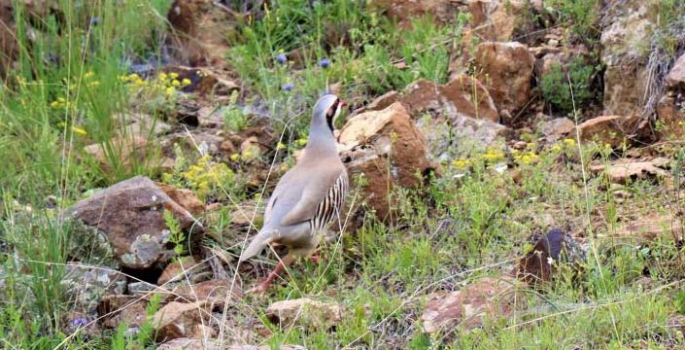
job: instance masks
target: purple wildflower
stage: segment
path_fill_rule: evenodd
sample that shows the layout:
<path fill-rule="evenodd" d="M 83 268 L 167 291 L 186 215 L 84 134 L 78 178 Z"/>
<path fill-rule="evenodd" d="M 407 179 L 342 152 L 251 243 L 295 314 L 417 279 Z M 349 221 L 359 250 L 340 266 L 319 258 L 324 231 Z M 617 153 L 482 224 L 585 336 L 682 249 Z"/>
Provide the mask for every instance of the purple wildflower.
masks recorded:
<path fill-rule="evenodd" d="M 282 54 L 277 55 L 276 59 L 279 64 L 285 64 L 287 61 L 287 57 L 286 55 L 281 53 Z"/>
<path fill-rule="evenodd" d="M 77 327 L 82 327 L 86 326 L 89 322 L 88 319 L 81 317 L 80 317 L 72 320 L 71 321 L 72 326 Z"/>
<path fill-rule="evenodd" d="M 96 25 L 100 23 L 100 18 L 98 17 L 92 17 L 90 20 L 90 24 L 92 25 Z"/>
<path fill-rule="evenodd" d="M 329 59 L 325 58 L 319 61 L 319 66 L 323 68 L 328 68 L 330 66 L 331 62 Z"/>
<path fill-rule="evenodd" d="M 292 91 L 294 87 L 294 84 L 290 83 L 285 83 L 287 84 L 282 85 L 282 90 L 287 91 Z"/>

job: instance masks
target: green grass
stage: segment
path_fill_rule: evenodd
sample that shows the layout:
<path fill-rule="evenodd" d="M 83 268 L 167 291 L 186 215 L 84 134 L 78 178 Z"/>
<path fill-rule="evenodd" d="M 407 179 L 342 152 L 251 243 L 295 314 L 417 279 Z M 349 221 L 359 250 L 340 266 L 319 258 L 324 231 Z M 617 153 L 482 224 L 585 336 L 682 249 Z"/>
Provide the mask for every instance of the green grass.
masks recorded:
<path fill-rule="evenodd" d="M 261 333 L 255 341 L 277 348 L 281 344 L 301 344 L 310 349 L 357 348 L 460 349 L 582 348 L 607 349 L 683 347 L 684 338 L 667 320 L 684 312 L 682 251 L 666 236 L 650 244 L 607 237 L 627 222 L 654 213 L 677 214 L 682 193 L 653 178 L 630 181 L 620 188 L 634 196 L 622 201 L 611 194 L 612 185 L 601 175 L 586 175 L 591 159 L 607 164 L 623 155 L 599 145 L 566 140 L 550 145 L 535 144 L 539 135 L 523 134 L 528 148 L 515 152 L 498 148 L 477 149 L 442 164 L 442 174 L 415 191 L 397 191 L 398 205 L 395 223 L 381 223 L 368 211 L 359 230 L 322 247 L 323 264 L 297 263 L 265 299 L 249 296 L 235 304 L 237 327 L 249 328 L 263 321 L 271 334 Z M 78 254 L 79 238 L 72 223 L 62 219 L 58 212 L 98 189 L 140 173 L 195 192 L 206 202 L 219 202 L 223 207 L 217 216 L 203 218 L 209 225 L 208 245 L 235 254 L 243 236 L 232 231 L 229 213 L 243 200 L 261 197 L 262 187 L 248 189 L 248 172 L 256 163 L 266 170 L 273 160 L 292 165 L 294 152 L 303 147 L 311 105 L 332 83 L 342 84 L 340 95 L 361 105 L 390 90 L 399 90 L 420 77 L 445 84 L 452 50 L 468 51 L 461 38 L 470 18 L 461 14 L 451 26 L 436 27 L 431 17 L 414 19 L 413 30 L 402 29 L 361 1 L 318 1 L 311 11 L 306 0 L 282 0 L 261 19 L 244 24 L 232 38 L 227 61 L 240 75 L 246 96 L 231 95 L 223 111 L 224 133 L 240 133 L 250 129 L 255 117 L 246 114 L 237 101 L 264 108 L 273 116 L 268 122 L 276 137 L 264 141 L 269 151 L 255 159 L 243 159 L 239 150 L 220 159 L 176 146 L 174 168 L 160 174 L 161 145 L 156 135 L 141 135 L 149 142 L 143 158 L 126 164 L 121 156 L 126 149 L 112 139 L 117 136 L 132 143 L 133 134 L 116 135 L 122 121 L 111 116 L 141 110 L 159 122 L 183 95 L 168 89 L 174 78 L 157 75 L 146 81 L 129 75 L 123 62 L 160 56 L 168 1 L 86 2 L 59 1 L 63 22 L 52 16 L 44 18 L 44 30 L 31 42 L 20 29 L 21 51 L 16 70 L 0 86 L 0 148 L 12 151 L 0 153 L 0 300 L 0 347 L 22 349 L 139 349 L 155 347 L 149 322 L 138 336 L 129 336 L 123 326 L 92 338 L 67 332 L 75 306 L 64 287 L 65 264 Z M 480 330 L 424 335 L 420 319 L 429 293 L 457 289 L 484 276 L 497 276 L 510 271 L 523 252 L 528 235 L 554 227 L 571 227 L 590 248 L 584 278 L 579 281 L 564 273 L 540 290 L 520 288 L 521 302 L 511 318 L 490 320 Z M 334 331 L 306 329 L 302 324 L 283 330 L 266 322 L 264 311 L 271 302 L 305 296 L 334 299 L 343 305 L 346 315 Z M 593 97 L 588 80 L 595 67 L 573 62 L 569 70 L 575 101 L 566 92 L 570 86 L 559 68 L 542 86 L 547 101 L 573 114 Z M 578 35 L 596 35 L 594 1 L 557 1 L 563 24 Z M 104 165 L 83 153 L 82 147 L 93 143 L 105 146 Z M 292 54 L 287 64 L 278 64 L 277 55 L 300 50 L 303 67 L 296 67 Z M 14 13 L 19 28 L 29 26 L 25 10 Z M 684 152 L 672 145 L 663 154 L 672 157 Z M 513 169 L 500 174 L 495 168 L 504 161 Z M 677 44 L 664 38 L 664 51 L 675 50 Z M 161 306 L 156 299 L 146 310 L 150 315 Z M 648 270 L 653 282 L 644 287 L 642 277 Z M 256 282 L 252 276 L 242 276 L 247 288 Z M 678 17 L 666 11 L 664 21 L 677 21 Z M 97 26 L 88 26 L 90 17 L 99 17 Z M 320 67 L 321 59 L 330 59 L 330 67 Z M 174 228 L 174 241 L 185 238 Z M 671 170 L 681 177 L 681 164 Z M 291 82 L 292 92 L 281 89 Z"/>

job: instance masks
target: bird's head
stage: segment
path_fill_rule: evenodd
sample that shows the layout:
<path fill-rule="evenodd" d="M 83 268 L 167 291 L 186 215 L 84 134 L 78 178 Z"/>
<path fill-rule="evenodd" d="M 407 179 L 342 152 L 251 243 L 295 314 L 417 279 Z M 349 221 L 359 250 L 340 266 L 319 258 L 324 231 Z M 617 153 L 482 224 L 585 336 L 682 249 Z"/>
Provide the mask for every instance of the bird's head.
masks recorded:
<path fill-rule="evenodd" d="M 333 133 L 335 122 L 337 118 L 347 103 L 334 94 L 328 94 L 321 97 L 317 102 L 314 108 L 313 117 L 315 120 L 324 121 L 328 126 Z"/>

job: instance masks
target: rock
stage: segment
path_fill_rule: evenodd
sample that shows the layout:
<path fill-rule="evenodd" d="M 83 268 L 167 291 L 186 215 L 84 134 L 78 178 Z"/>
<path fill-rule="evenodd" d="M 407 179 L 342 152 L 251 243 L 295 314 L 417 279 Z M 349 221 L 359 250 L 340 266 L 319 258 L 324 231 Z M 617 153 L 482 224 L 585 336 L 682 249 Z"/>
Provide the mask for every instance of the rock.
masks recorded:
<path fill-rule="evenodd" d="M 107 172 L 111 172 L 113 167 L 112 163 L 114 158 L 124 169 L 131 171 L 136 164 L 144 164 L 149 153 L 148 142 L 147 138 L 132 135 L 124 137 L 116 137 L 103 144 L 98 143 L 85 146 L 83 149 L 85 153 L 93 157 L 99 164 L 102 169 Z"/>
<path fill-rule="evenodd" d="M 644 179 L 650 177 L 669 177 L 671 174 L 663 169 L 661 169 L 670 165 L 670 160 L 663 158 L 658 158 L 651 160 L 639 161 L 635 161 L 627 159 L 613 162 L 607 165 L 601 163 L 591 164 L 589 168 L 591 172 L 596 174 L 601 173 L 605 173 L 611 183 L 624 184 L 639 179 Z"/>
<path fill-rule="evenodd" d="M 489 120 L 495 122 L 500 119 L 494 103 L 484 85 L 474 78 L 466 75 L 459 75 L 446 84 L 441 86 L 427 80 L 421 79 L 408 85 L 402 93 L 401 100 L 408 108 L 412 116 L 416 117 L 422 113 L 430 113 L 437 116 L 442 113 L 451 118 L 463 116 L 472 118 Z"/>
<path fill-rule="evenodd" d="M 169 46 L 177 58 L 192 66 L 222 66 L 226 64 L 225 58 L 229 48 L 226 38 L 235 30 L 232 24 L 231 11 L 226 11 L 221 7 L 208 0 L 193 0 L 187 1 L 175 0 L 171 6 L 167 15 L 167 19 L 170 25 Z"/>
<path fill-rule="evenodd" d="M 660 139 L 673 140 L 680 140 L 685 134 L 685 110 L 683 107 L 683 101 L 679 101 L 671 94 L 665 94 L 659 101 L 656 108 L 657 116 L 659 122 L 656 128 L 656 130 Z"/>
<path fill-rule="evenodd" d="M 450 333 L 456 328 L 467 331 L 482 327 L 485 318 L 491 321 L 507 317 L 512 313 L 514 297 L 512 284 L 499 279 L 485 277 L 465 287 L 461 290 L 452 292 L 439 292 L 429 295 L 426 307 L 421 317 L 424 333 Z"/>
<path fill-rule="evenodd" d="M 505 1 L 499 0 L 474 0 L 467 1 L 469 10 L 472 18 L 470 25 L 474 30 L 477 35 L 486 41 L 494 41 L 505 42 L 511 40 L 515 29 L 520 19 L 516 14 L 521 12 L 526 4 L 526 1 L 518 0 Z"/>
<path fill-rule="evenodd" d="M 358 109 L 353 112 L 350 117 L 369 111 L 376 111 L 381 110 L 386 108 L 392 104 L 400 100 L 400 94 L 396 91 L 392 90 L 378 97 L 373 101 L 365 106 Z"/>
<path fill-rule="evenodd" d="M 196 326 L 204 324 L 202 315 L 208 316 L 204 302 L 185 303 L 177 302 L 170 302 L 156 312 L 151 322 L 156 332 L 157 341 L 161 342 L 179 338 L 192 337 Z"/>
<path fill-rule="evenodd" d="M 171 262 L 163 271 L 157 282 L 158 285 L 164 285 L 171 282 L 175 282 L 181 280 L 191 279 L 190 275 L 194 275 L 201 271 L 206 270 L 207 266 L 203 263 L 199 263 L 193 256 L 185 256 Z"/>
<path fill-rule="evenodd" d="M 538 234 L 533 235 L 529 240 L 533 245 L 532 249 L 519 261 L 516 270 L 515 275 L 530 284 L 534 284 L 544 281 L 550 281 L 553 276 L 561 264 L 578 268 L 586 261 L 585 252 L 575 241 L 571 236 L 558 229 L 552 229 L 544 235 Z"/>
<path fill-rule="evenodd" d="M 135 332 L 141 325 L 147 321 L 146 310 L 148 301 L 139 297 L 126 295 L 108 295 L 100 301 L 97 307 L 99 317 L 104 320 L 103 324 L 106 328 L 115 329 L 122 323 L 126 324 L 129 328 L 129 332 Z"/>
<path fill-rule="evenodd" d="M 487 42 L 479 44 L 476 51 L 475 59 L 477 66 L 481 68 L 485 84 L 501 115 L 504 110 L 513 115 L 524 109 L 532 97 L 531 90 L 535 58 L 529 51 L 526 45 L 516 42 Z"/>
<path fill-rule="evenodd" d="M 156 350 L 218 350 L 227 348 L 225 344 L 222 345 L 221 342 L 215 339 L 187 338 L 177 338 L 166 342 L 158 346 Z M 228 349 L 232 349 L 229 346 Z"/>
<path fill-rule="evenodd" d="M 214 339 L 202 339 L 178 338 L 167 342 L 157 347 L 157 350 L 271 350 L 272 348 L 267 345 L 260 346 L 252 345 L 229 345 L 224 342 Z M 277 348 L 280 350 L 306 350 L 305 347 L 294 345 L 281 345 Z"/>
<path fill-rule="evenodd" d="M 628 118 L 621 116 L 601 116 L 585 121 L 577 126 L 582 140 L 587 141 L 594 141 L 603 144 L 607 144 L 614 148 L 619 147 L 628 137 L 628 131 L 626 128 Z"/>
<path fill-rule="evenodd" d="M 318 301 L 307 298 L 300 298 L 302 299 L 285 300 L 274 303 L 269 306 L 266 311 L 266 315 L 272 323 L 278 325 L 282 328 L 287 328 L 299 323 L 303 324 L 306 328 L 316 330 L 326 330 L 338 324 L 342 318 L 342 307 L 336 303 L 330 303 Z"/>
<path fill-rule="evenodd" d="M 164 154 L 170 155 L 174 155 L 174 145 L 178 144 L 182 150 L 187 150 L 190 152 L 197 152 L 198 148 L 203 151 L 205 155 L 220 156 L 221 154 L 221 146 L 224 142 L 224 138 L 218 135 L 217 131 L 195 129 L 188 132 L 179 132 L 164 136 L 166 137 L 159 143 L 161 143 Z"/>
<path fill-rule="evenodd" d="M 258 138 L 253 136 L 247 138 L 242 142 L 240 146 L 241 154 L 241 159 L 244 161 L 249 162 L 257 160 L 260 158 L 262 152 Z"/>
<path fill-rule="evenodd" d="M 658 15 L 658 11 L 654 1 L 630 0 L 611 0 L 605 6 L 607 13 L 603 15 L 604 21 L 600 41 L 602 45 L 601 60 L 606 67 L 604 75 L 604 115 L 633 115 L 640 114 L 645 103 L 646 94 L 650 80 L 649 73 L 646 66 L 650 50 L 636 43 L 650 43 L 652 34 Z"/>
<path fill-rule="evenodd" d="M 114 121 L 123 125 L 123 132 L 119 131 L 121 137 L 131 136 L 147 140 L 155 136 L 159 136 L 168 133 L 171 129 L 170 125 L 147 114 L 141 113 L 133 113 L 129 114 L 123 113 L 112 115 Z"/>
<path fill-rule="evenodd" d="M 575 128 L 575 123 L 571 120 L 567 118 L 556 118 L 543 123 L 539 127 L 539 132 L 545 137 L 546 141 L 551 143 L 564 138 L 569 134 L 573 132 Z"/>
<path fill-rule="evenodd" d="M 666 82 L 670 89 L 678 89 L 682 90 L 685 89 L 685 54 L 682 54 L 677 60 L 674 65 L 671 69 L 666 78 Z"/>
<path fill-rule="evenodd" d="M 446 84 L 440 87 L 440 91 L 447 101 L 451 103 L 447 108 L 453 108 L 455 111 L 448 111 L 448 115 L 453 113 L 457 116 L 499 122 L 499 116 L 494 102 L 485 86 L 474 77 L 465 75 L 458 75 Z"/>
<path fill-rule="evenodd" d="M 226 70 L 219 67 L 201 67 L 173 66 L 164 68 L 164 72 L 178 74 L 177 80 L 181 82 L 187 79 L 191 83 L 181 87 L 182 91 L 188 93 L 195 93 L 201 96 L 211 95 L 224 96 L 228 96 L 240 89 L 240 85 L 236 82 L 238 77 L 235 73 Z"/>
<path fill-rule="evenodd" d="M 186 229 L 192 227 L 201 231 L 201 226 L 189 212 L 175 202 L 152 181 L 147 177 L 137 176 L 112 186 L 86 199 L 82 200 L 67 210 L 67 215 L 78 219 L 88 226 L 94 227 L 103 232 L 114 249 L 115 256 L 122 266 L 133 269 L 146 269 L 166 255 L 170 233 L 163 216 L 164 209 L 171 211 L 178 220 L 181 228 Z M 200 238 L 200 234 L 192 234 L 194 239 Z"/>
<path fill-rule="evenodd" d="M 130 295 L 135 295 L 137 296 L 146 295 L 150 293 L 156 289 L 156 285 L 146 282 L 133 282 L 128 284 L 128 291 Z"/>
<path fill-rule="evenodd" d="M 231 301 L 236 301 L 242 299 L 242 291 L 241 286 L 237 283 L 231 288 L 231 280 L 211 280 L 191 285 L 185 285 L 176 287 L 170 295 L 177 301 L 190 302 L 188 303 L 199 302 L 204 302 L 208 309 L 213 310 L 223 310 L 225 303 Z"/>
<path fill-rule="evenodd" d="M 173 201 L 177 203 L 184 208 L 194 216 L 198 216 L 202 214 L 205 210 L 205 206 L 203 202 L 199 200 L 199 199 L 192 190 L 186 189 L 178 189 L 172 186 L 161 183 L 156 183 Z"/>
<path fill-rule="evenodd" d="M 61 282 L 65 288 L 67 297 L 75 304 L 73 308 L 77 310 L 88 311 L 94 309 L 98 304 L 103 296 L 108 295 L 121 295 L 126 291 L 127 283 L 126 277 L 117 271 L 90 266 L 69 262 L 66 266 L 66 271 L 64 277 Z"/>
<path fill-rule="evenodd" d="M 262 219 L 265 204 L 263 202 L 259 203 L 259 207 L 257 207 L 257 200 L 248 200 L 237 205 L 236 209 L 230 213 L 231 220 L 231 224 L 239 226 L 249 226 L 252 222 L 254 214 L 254 221 L 256 222 Z"/>
<path fill-rule="evenodd" d="M 416 176 L 417 173 L 425 175 L 435 169 L 428 160 L 428 156 L 424 137 L 415 126 L 406 110 L 401 103 L 395 103 L 381 111 L 370 111 L 351 118 L 342 129 L 338 141 L 343 144 L 343 151 L 341 156 L 349 171 L 353 180 L 359 175 L 363 174 L 366 184 L 364 197 L 369 207 L 375 210 L 377 217 L 384 220 L 389 219 L 393 207 L 395 203 L 390 195 L 393 188 L 400 187 L 409 189 L 416 188 L 420 185 L 421 179 Z"/>
<path fill-rule="evenodd" d="M 452 23 L 455 19 L 460 7 L 457 2 L 448 0 L 425 0 L 421 1 L 411 0 L 375 0 L 371 2 L 375 7 L 385 11 L 387 16 L 398 23 L 400 27 L 407 29 L 411 27 L 411 23 L 413 19 L 422 17 L 429 14 L 437 24 L 443 24 Z"/>
<path fill-rule="evenodd" d="M 681 218 L 668 214 L 650 213 L 646 216 L 621 224 L 617 230 L 609 232 L 609 236 L 613 237 L 633 239 L 651 241 L 655 241 L 661 237 L 674 239 L 674 241 L 678 242 L 683 240 L 683 226 L 681 222 Z"/>

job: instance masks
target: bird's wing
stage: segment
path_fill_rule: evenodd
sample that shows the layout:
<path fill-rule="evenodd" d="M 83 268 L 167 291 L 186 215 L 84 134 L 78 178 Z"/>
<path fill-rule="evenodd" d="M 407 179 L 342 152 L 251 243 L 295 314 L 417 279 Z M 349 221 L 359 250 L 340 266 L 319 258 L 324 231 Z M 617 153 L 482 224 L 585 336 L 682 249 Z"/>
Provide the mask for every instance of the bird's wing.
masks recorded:
<path fill-rule="evenodd" d="M 344 166 L 318 166 L 310 171 L 303 171 L 299 172 L 299 176 L 304 178 L 297 181 L 301 186 L 292 186 L 284 187 L 283 192 L 295 191 L 299 192 L 299 197 L 296 202 L 292 207 L 282 218 L 280 222 L 280 226 L 287 226 L 292 225 L 313 219 L 320 203 L 322 203 L 339 177 L 344 175 Z M 287 193 L 291 195 L 295 195 L 295 193 Z M 275 205 L 279 205 L 276 201 Z"/>

